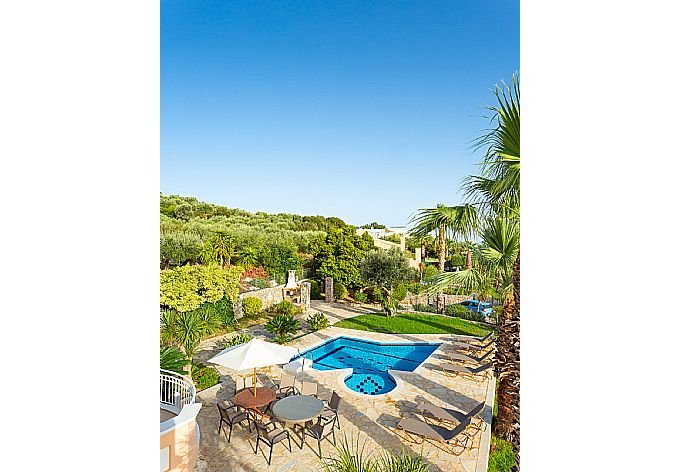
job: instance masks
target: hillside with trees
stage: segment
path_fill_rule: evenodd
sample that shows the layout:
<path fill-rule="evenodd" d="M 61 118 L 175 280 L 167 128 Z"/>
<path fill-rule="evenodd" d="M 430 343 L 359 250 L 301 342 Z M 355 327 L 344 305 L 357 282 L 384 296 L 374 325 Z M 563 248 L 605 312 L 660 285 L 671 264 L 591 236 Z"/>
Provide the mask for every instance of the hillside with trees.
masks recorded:
<path fill-rule="evenodd" d="M 310 266 L 311 260 L 309 245 L 320 235 L 324 236 L 331 229 L 345 229 L 348 225 L 338 217 L 306 216 L 285 213 L 271 214 L 260 212 L 255 213 L 199 201 L 195 198 L 160 194 L 160 268 L 170 268 L 193 264 L 206 263 L 215 258 L 222 262 L 225 253 L 227 263 L 247 267 L 262 267 L 273 278 L 282 280 L 287 270 Z"/>

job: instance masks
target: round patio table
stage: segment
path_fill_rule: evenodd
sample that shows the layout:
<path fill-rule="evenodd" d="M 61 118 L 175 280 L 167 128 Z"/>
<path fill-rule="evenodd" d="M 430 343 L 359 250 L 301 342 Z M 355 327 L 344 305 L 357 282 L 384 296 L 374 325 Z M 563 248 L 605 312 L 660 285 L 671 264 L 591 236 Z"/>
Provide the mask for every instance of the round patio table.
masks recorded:
<path fill-rule="evenodd" d="M 276 399 L 276 394 L 274 389 L 266 387 L 256 387 L 256 396 L 254 396 L 254 387 L 250 387 L 239 390 L 234 397 L 233 402 L 234 404 L 247 409 L 255 409 L 267 405 Z"/>
<path fill-rule="evenodd" d="M 272 407 L 273 414 L 280 420 L 292 424 L 296 424 L 305 423 L 319 416 L 324 411 L 324 405 L 321 400 L 312 396 L 304 395 L 293 395 L 284 398 L 276 402 Z"/>

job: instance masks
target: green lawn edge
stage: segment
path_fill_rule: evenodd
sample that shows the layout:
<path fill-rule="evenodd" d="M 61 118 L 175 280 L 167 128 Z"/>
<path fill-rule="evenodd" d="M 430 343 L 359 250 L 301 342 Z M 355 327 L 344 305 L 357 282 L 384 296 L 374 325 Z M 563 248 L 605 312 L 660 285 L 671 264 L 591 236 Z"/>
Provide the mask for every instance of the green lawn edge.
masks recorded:
<path fill-rule="evenodd" d="M 492 330 L 488 327 L 458 318 L 412 313 L 402 313 L 391 317 L 379 314 L 368 314 L 356 316 L 336 323 L 335 327 L 390 334 L 450 334 L 472 336 L 483 336 Z"/>

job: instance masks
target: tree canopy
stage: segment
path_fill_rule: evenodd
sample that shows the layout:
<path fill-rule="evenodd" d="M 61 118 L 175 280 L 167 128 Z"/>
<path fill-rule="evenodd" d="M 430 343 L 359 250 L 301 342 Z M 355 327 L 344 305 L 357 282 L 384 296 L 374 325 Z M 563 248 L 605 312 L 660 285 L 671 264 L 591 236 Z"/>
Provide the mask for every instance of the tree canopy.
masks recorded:
<path fill-rule="evenodd" d="M 313 262 L 316 275 L 320 278 L 333 277 L 334 281 L 339 282 L 349 288 L 359 288 L 363 286 L 360 271 L 360 262 L 367 251 L 373 248 L 373 239 L 366 233 L 361 236 L 357 235 L 354 226 L 346 226 L 342 228 L 330 227 L 325 235 L 319 235 L 310 243 L 309 250 L 314 256 Z"/>

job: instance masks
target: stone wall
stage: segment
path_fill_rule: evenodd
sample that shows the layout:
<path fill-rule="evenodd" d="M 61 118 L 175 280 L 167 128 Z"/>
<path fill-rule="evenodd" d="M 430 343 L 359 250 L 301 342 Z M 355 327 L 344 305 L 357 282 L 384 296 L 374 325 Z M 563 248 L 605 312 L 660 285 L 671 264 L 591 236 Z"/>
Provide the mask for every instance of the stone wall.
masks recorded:
<path fill-rule="evenodd" d="M 408 293 L 408 296 L 401 302 L 404 304 L 427 304 L 436 306 L 437 302 L 442 311 L 447 306 L 467 300 L 471 300 L 471 296 L 465 295 L 454 295 L 442 294 L 438 296 L 438 302 L 437 299 L 437 295 L 413 295 Z"/>
<path fill-rule="evenodd" d="M 247 297 L 255 297 L 262 301 L 262 309 L 266 309 L 274 305 L 279 303 L 284 299 L 283 294 L 284 284 L 272 287 L 241 293 L 237 302 L 235 303 L 234 308 L 235 317 L 240 319 L 243 315 L 242 308 L 242 300 Z M 306 281 L 298 282 L 301 295 L 301 304 L 304 304 L 306 308 L 310 308 L 310 283 Z"/>

